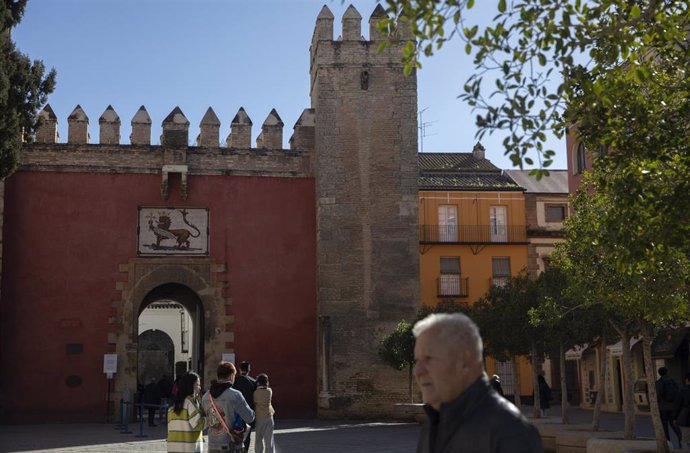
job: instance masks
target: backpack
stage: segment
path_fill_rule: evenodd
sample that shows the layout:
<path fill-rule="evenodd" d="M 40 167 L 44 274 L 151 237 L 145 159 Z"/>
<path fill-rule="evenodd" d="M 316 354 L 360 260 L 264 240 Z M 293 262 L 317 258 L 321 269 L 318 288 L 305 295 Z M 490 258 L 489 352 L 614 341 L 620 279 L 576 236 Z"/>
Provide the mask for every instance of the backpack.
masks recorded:
<path fill-rule="evenodd" d="M 662 393 L 661 397 L 664 402 L 673 403 L 678 399 L 680 391 L 677 384 L 674 380 L 670 379 L 663 379 L 662 382 L 663 383 L 662 388 Z"/>

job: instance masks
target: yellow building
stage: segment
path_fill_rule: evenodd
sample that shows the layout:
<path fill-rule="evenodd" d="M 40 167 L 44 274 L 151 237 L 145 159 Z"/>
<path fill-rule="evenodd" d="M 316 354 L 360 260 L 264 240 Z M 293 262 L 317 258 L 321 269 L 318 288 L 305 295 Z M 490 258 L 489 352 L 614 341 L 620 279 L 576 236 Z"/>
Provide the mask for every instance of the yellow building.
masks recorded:
<path fill-rule="evenodd" d="M 501 285 L 528 267 L 528 246 L 524 190 L 501 170 L 485 158 L 484 148 L 478 143 L 471 153 L 422 153 L 418 154 L 419 168 L 420 279 L 421 304 L 432 306 L 449 299 L 459 302 L 473 303 L 486 294 L 491 285 Z M 487 362 L 487 371 L 501 373 L 505 394 L 514 394 L 511 383 L 512 367 L 510 363 L 496 363 L 490 358 Z M 520 395 L 532 395 L 531 374 L 528 363 L 520 363 Z"/>

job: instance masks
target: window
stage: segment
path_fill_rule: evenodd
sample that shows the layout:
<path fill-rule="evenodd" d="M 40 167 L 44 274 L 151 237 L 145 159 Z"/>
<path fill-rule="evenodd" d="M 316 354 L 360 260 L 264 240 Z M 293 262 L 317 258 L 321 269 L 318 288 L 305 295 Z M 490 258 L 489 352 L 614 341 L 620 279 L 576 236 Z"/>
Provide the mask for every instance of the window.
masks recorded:
<path fill-rule="evenodd" d="M 490 206 L 490 222 L 491 242 L 507 242 L 507 214 L 505 206 Z"/>
<path fill-rule="evenodd" d="M 438 296 L 456 296 L 462 294 L 461 287 L 461 281 L 460 276 L 461 272 L 460 267 L 460 257 L 440 257 L 440 272 L 438 292 Z"/>
<path fill-rule="evenodd" d="M 438 208 L 439 230 L 439 242 L 457 242 L 458 234 L 458 227 L 457 206 L 453 205 L 440 205 Z"/>
<path fill-rule="evenodd" d="M 566 206 L 557 204 L 546 204 L 545 207 L 545 218 L 546 222 L 551 223 L 561 223 L 565 220 L 566 214 Z"/>
<path fill-rule="evenodd" d="M 575 173 L 573 174 L 578 174 L 582 173 L 585 169 L 586 163 L 585 147 L 584 143 L 579 143 L 577 149 L 575 157 Z"/>
<path fill-rule="evenodd" d="M 511 276 L 510 267 L 510 257 L 492 257 L 492 284 L 496 286 L 505 286 L 508 282 Z"/>

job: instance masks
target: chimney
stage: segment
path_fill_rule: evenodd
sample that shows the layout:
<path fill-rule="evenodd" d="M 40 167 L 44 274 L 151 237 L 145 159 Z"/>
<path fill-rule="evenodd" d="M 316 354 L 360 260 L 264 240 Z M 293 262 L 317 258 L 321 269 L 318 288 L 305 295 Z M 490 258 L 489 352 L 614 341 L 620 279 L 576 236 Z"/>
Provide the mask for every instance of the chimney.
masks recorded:
<path fill-rule="evenodd" d="M 480 142 L 477 142 L 472 151 L 473 158 L 478 161 L 478 160 L 482 160 L 485 159 L 485 149 L 481 144 Z"/>

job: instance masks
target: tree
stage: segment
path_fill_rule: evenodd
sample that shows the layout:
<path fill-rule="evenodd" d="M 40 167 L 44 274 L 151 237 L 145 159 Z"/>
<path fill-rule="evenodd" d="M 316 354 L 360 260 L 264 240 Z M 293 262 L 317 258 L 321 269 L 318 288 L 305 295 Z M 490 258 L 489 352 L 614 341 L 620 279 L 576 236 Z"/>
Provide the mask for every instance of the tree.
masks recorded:
<path fill-rule="evenodd" d="M 511 278 L 505 286 L 492 286 L 484 297 L 475 303 L 472 307 L 472 314 L 482 334 L 485 354 L 489 355 L 498 360 L 511 359 L 515 370 L 513 383 L 515 391 L 515 404 L 520 407 L 519 377 L 517 373 L 517 356 L 530 356 L 532 364 L 532 377 L 535 397 L 534 416 L 539 417 L 540 402 L 537 380 L 538 367 L 544 354 L 545 346 L 544 329 L 529 323 L 529 311 L 536 306 L 536 296 L 534 283 L 524 272 Z"/>
<path fill-rule="evenodd" d="M 646 210 L 643 202 L 637 211 L 619 199 L 624 196 L 610 190 L 629 174 L 601 168 L 585 179 L 587 185 L 574 199 L 575 214 L 566 223 L 567 241 L 562 248 L 561 264 L 576 283 L 578 289 L 590 303 L 601 304 L 608 313 L 616 313 L 618 319 L 611 317 L 610 321 L 622 338 L 624 370 L 628 384 L 624 392 L 626 423 L 625 433 L 627 438 L 633 437 L 633 396 L 629 344 L 632 333 L 642 334 L 650 402 L 650 410 L 655 430 L 658 451 L 667 451 L 668 447 L 659 416 L 651 353 L 651 343 L 657 331 L 662 328 L 677 325 L 688 319 L 688 285 L 690 281 L 690 266 L 686 241 L 674 237 L 674 226 L 668 225 L 668 238 L 659 233 L 667 229 L 659 227 L 666 221 L 648 217 L 654 210 Z M 597 184 L 601 179 L 608 179 L 604 184 Z"/>
<path fill-rule="evenodd" d="M 671 145 L 680 144 L 687 159 L 687 143 L 690 111 L 683 101 L 687 96 L 690 61 L 687 57 L 690 19 L 688 2 L 680 0 L 551 0 L 496 0 L 496 14 L 488 25 L 478 23 L 472 15 L 476 0 L 386 0 L 389 18 L 379 24 L 383 30 L 395 27 L 395 17 L 404 16 L 419 44 L 409 43 L 405 56 L 408 70 L 420 66 L 418 55 L 431 55 L 447 41 L 454 38 L 464 40 L 467 54 L 473 54 L 475 70 L 465 83 L 461 98 L 477 110 L 478 136 L 504 129 L 509 135 L 504 141 L 505 150 L 515 165 L 532 164 L 534 154 L 545 170 L 552 163 L 555 152 L 544 147 L 548 131 L 561 138 L 571 125 L 580 124 L 589 149 L 597 151 L 600 145 L 622 151 L 612 156 L 615 161 L 628 159 L 629 143 L 622 139 L 634 128 L 635 135 L 646 138 L 633 146 L 639 149 L 641 144 L 665 156 L 674 154 L 678 148 Z M 625 118 L 629 127 L 623 127 L 619 121 L 611 122 L 602 113 L 621 102 L 625 105 L 635 100 L 638 108 L 627 110 Z M 664 90 L 662 99 L 645 94 L 658 88 Z M 634 88 L 636 95 L 631 98 L 629 88 Z M 544 170 L 534 170 L 538 177 Z M 649 116 L 661 121 L 648 121 Z"/>
<path fill-rule="evenodd" d="M 413 324 L 403 320 L 397 324 L 396 329 L 383 339 L 379 351 L 379 356 L 384 363 L 398 370 L 408 369 L 408 386 L 410 402 L 413 402 L 413 381 L 414 351 L 415 339 L 412 332 Z"/>
<path fill-rule="evenodd" d="M 48 94 L 54 90 L 56 73 L 52 69 L 46 76 L 43 63 L 37 60 L 31 61 L 28 57 L 17 50 L 11 39 L 10 30 L 21 21 L 27 0 L 1 0 L 0 5 L 0 113 L 0 183 L 15 170 L 19 162 L 19 155 L 23 140 L 31 140 L 37 126 L 38 119 L 37 112 L 46 101 Z"/>

